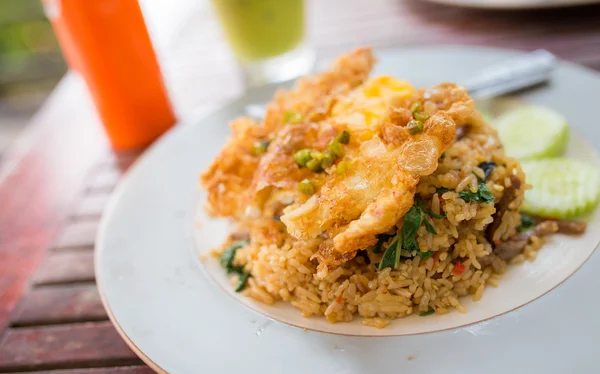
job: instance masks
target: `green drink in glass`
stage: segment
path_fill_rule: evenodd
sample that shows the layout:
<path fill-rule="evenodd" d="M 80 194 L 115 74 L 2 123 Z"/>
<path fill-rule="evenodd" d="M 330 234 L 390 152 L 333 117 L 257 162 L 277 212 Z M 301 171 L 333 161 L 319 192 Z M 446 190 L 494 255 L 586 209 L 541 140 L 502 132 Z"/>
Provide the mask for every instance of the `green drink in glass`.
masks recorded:
<path fill-rule="evenodd" d="M 254 85 L 290 79 L 307 72 L 311 68 L 314 61 L 314 53 L 306 45 L 304 41 L 305 33 L 305 12 L 303 0 L 211 0 L 221 22 L 226 36 L 243 71 L 248 84 Z"/>

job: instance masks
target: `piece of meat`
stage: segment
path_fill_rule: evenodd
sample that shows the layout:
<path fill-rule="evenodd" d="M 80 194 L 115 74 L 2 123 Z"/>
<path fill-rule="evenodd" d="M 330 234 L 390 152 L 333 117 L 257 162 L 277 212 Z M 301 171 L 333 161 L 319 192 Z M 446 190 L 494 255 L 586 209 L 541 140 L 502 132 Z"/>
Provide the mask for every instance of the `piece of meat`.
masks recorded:
<path fill-rule="evenodd" d="M 492 252 L 488 255 L 481 257 L 477 259 L 481 266 L 483 267 L 490 266 L 490 264 L 492 268 L 495 273 L 502 274 L 505 270 L 505 263 L 497 255 Z"/>
<path fill-rule="evenodd" d="M 566 220 L 557 220 L 558 228 L 558 232 L 564 234 L 575 235 L 584 233 L 587 227 L 586 223 L 574 221 Z"/>
<path fill-rule="evenodd" d="M 576 235 L 583 234 L 587 228 L 587 224 L 583 222 L 576 221 L 570 220 L 562 220 L 551 218 L 546 218 L 538 216 L 530 216 L 535 222 L 552 221 L 558 223 L 558 232 L 563 234 L 572 235 Z"/>
<path fill-rule="evenodd" d="M 500 259 L 501 258 L 495 255 L 492 257 L 492 261 L 491 266 L 493 271 L 498 274 L 502 274 L 505 272 L 506 268 L 506 263 Z"/>
<path fill-rule="evenodd" d="M 488 254 L 488 255 L 477 258 L 477 260 L 482 267 L 490 266 L 493 260 L 492 256 L 495 255 L 492 253 Z"/>
<path fill-rule="evenodd" d="M 237 232 L 233 232 L 230 237 L 234 241 L 246 240 L 250 240 L 250 233 L 247 231 L 235 231 Z"/>
<path fill-rule="evenodd" d="M 494 248 L 494 253 L 499 257 L 504 260 L 509 260 L 521 253 L 528 242 L 530 236 L 523 237 L 520 235 L 501 244 Z"/>
<path fill-rule="evenodd" d="M 499 202 L 495 205 L 496 211 L 492 216 L 493 220 L 486 229 L 486 237 L 493 246 L 497 246 L 501 243 L 500 236 L 495 234 L 500 225 L 505 212 L 508 211 L 510 203 L 517 197 L 518 192 L 521 187 L 521 180 L 514 175 L 510 175 L 511 186 L 505 188 L 504 193 Z"/>
<path fill-rule="evenodd" d="M 532 236 L 542 237 L 554 233 L 558 231 L 558 223 L 554 221 L 545 221 L 538 224 L 532 229 L 526 232 L 524 232 L 498 245 L 493 249 L 493 253 L 503 260 L 509 260 L 521 253 Z"/>

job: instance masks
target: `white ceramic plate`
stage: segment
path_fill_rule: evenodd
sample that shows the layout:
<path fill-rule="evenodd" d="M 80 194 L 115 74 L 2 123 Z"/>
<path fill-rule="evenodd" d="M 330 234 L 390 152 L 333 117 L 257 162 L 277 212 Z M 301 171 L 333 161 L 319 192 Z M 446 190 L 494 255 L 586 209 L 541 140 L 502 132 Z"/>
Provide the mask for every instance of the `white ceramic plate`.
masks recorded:
<path fill-rule="evenodd" d="M 488 9 L 509 10 L 553 8 L 566 7 L 586 5 L 598 3 L 600 0 L 427 0 L 435 3 L 472 8 Z"/>
<path fill-rule="evenodd" d="M 598 255 L 562 286 L 540 299 L 506 315 L 465 327 L 427 335 L 375 338 L 330 335 L 294 328 L 268 319 L 245 308 L 227 294 L 232 289 L 214 260 L 205 267 L 221 287 L 208 280 L 197 261 L 198 252 L 220 242 L 225 233 L 223 226 L 205 218 L 198 229 L 193 228 L 198 196 L 197 177 L 221 147 L 228 132 L 227 122 L 239 114 L 246 104 L 266 102 L 272 93 L 271 87 L 250 94 L 194 124 L 181 125 L 162 139 L 137 162 L 118 189 L 105 213 L 97 241 L 96 276 L 103 300 L 111 318 L 125 339 L 144 360 L 156 369 L 174 373 L 219 372 L 346 372 L 353 373 L 408 370 L 417 372 L 477 372 L 484 366 L 487 372 L 561 372 L 561 368 L 600 369 L 600 346 L 595 343 L 600 330 L 596 317 L 600 302 L 594 295 L 600 284 L 595 272 L 600 266 Z M 364 327 L 357 323 L 330 325 L 318 318 L 302 319 L 297 311 L 282 304 L 267 308 L 235 295 L 240 301 L 277 319 L 311 329 L 353 335 L 399 335 L 447 329 L 472 323 L 506 312 L 538 297 L 553 288 L 577 269 L 591 253 L 600 239 L 598 212 L 590 217 L 592 227 L 585 236 L 575 239 L 557 236 L 544 248 L 535 262 L 511 268 L 498 289 L 488 289 L 480 302 L 468 304 L 469 314 L 451 313 L 445 316 L 413 317 L 397 321 L 383 331 Z M 378 52 L 379 64 L 375 73 L 388 73 L 411 81 L 418 86 L 466 79 L 472 71 L 511 56 L 514 52 L 462 47 L 440 47 Z M 529 93 L 523 99 L 555 108 L 569 119 L 574 129 L 598 146 L 600 129 L 595 115 L 600 87 L 599 75 L 570 64 L 561 64 L 551 85 Z M 581 139 L 574 136 L 570 149 L 575 156 L 593 162 L 598 160 Z M 195 238 L 203 237 L 196 250 Z"/>

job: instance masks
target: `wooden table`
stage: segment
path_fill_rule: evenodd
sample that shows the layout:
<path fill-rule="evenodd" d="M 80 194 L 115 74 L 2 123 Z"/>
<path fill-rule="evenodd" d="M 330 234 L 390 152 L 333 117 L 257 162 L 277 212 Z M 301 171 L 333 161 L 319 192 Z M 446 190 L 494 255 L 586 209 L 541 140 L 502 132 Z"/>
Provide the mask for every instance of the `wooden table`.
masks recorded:
<path fill-rule="evenodd" d="M 102 211 L 121 175 L 136 158 L 137 152 L 118 154 L 111 152 L 83 83 L 77 76 L 69 72 L 32 120 L 29 128 L 6 155 L 0 166 L 0 372 L 105 373 L 143 373 L 150 372 L 121 339 L 112 327 L 102 306 L 94 283 L 93 262 L 94 239 Z M 581 8 L 518 12 L 485 12 L 434 5 L 420 1 L 364 0 L 312 0 L 310 4 L 310 36 L 320 59 L 327 59 L 340 52 L 361 45 L 380 47 L 423 44 L 466 44 L 505 47 L 527 50 L 545 48 L 562 58 L 600 70 L 600 5 Z M 168 8 L 159 0 L 145 0 L 144 5 L 175 107 L 183 121 L 189 121 L 241 91 L 233 60 L 206 5 L 198 0 L 181 0 L 178 8 Z"/>

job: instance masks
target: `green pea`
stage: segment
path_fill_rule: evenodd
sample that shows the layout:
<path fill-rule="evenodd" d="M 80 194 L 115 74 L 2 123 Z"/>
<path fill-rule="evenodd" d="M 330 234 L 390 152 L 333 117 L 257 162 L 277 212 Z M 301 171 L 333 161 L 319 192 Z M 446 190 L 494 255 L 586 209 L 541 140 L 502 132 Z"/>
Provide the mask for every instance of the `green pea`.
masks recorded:
<path fill-rule="evenodd" d="M 423 131 L 423 123 L 419 121 L 415 120 L 411 120 L 406 126 L 408 131 L 411 135 L 414 135 L 419 133 Z"/>
<path fill-rule="evenodd" d="M 319 172 L 324 170 L 323 169 L 321 162 L 321 159 L 317 159 L 313 158 L 307 162 L 306 167 L 311 170 L 315 172 Z"/>
<path fill-rule="evenodd" d="M 328 145 L 328 150 L 337 158 L 343 157 L 344 153 L 344 152 L 339 142 L 333 141 Z"/>
<path fill-rule="evenodd" d="M 327 150 L 324 154 L 322 159 L 321 160 L 321 167 L 324 169 L 331 167 L 337 158 L 331 150 Z"/>
<path fill-rule="evenodd" d="M 323 153 L 320 152 L 315 150 L 311 150 L 311 158 L 320 161 L 323 157 Z"/>
<path fill-rule="evenodd" d="M 314 194 L 315 192 L 315 188 L 311 181 L 307 180 L 309 179 L 305 179 L 298 183 L 298 190 L 303 193 L 310 196 Z"/>
<path fill-rule="evenodd" d="M 348 144 L 350 140 L 350 134 L 348 130 L 344 130 L 334 138 L 333 142 L 337 142 L 343 144 Z"/>
<path fill-rule="evenodd" d="M 415 119 L 421 122 L 422 122 L 426 121 L 429 117 L 429 115 L 427 113 L 423 112 L 416 112 L 413 114 Z"/>
<path fill-rule="evenodd" d="M 420 101 L 416 101 L 411 105 L 410 110 L 412 113 L 419 112 L 422 110 L 422 103 Z"/>
<path fill-rule="evenodd" d="M 284 114 L 283 119 L 284 123 L 293 124 L 295 124 L 302 123 L 303 119 L 302 115 L 300 115 L 300 113 L 293 111 L 286 111 Z"/>
<path fill-rule="evenodd" d="M 261 140 L 254 143 L 251 150 L 254 155 L 260 155 L 266 152 L 268 147 L 270 143 L 270 140 L 266 139 L 262 140 Z"/>
<path fill-rule="evenodd" d="M 312 159 L 311 154 L 311 150 L 309 149 L 303 149 L 296 152 L 293 157 L 296 162 L 300 167 L 304 167 L 308 165 L 306 164 Z"/>

